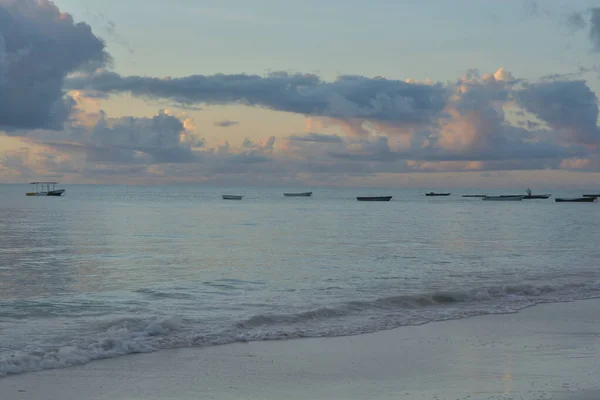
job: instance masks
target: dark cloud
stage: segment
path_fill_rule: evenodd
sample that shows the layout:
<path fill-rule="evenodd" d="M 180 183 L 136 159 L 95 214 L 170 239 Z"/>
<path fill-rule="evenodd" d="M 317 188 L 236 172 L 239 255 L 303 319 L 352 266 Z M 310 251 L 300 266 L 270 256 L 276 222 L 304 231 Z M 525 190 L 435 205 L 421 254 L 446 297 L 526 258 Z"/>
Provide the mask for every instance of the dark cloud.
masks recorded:
<path fill-rule="evenodd" d="M 577 67 L 577 70 L 573 72 L 558 74 L 559 73 L 554 74 L 546 75 L 539 78 L 541 80 L 572 80 L 580 77 L 585 74 L 592 72 L 600 72 L 600 65 L 595 65 L 590 67 L 581 66 Z"/>
<path fill-rule="evenodd" d="M 360 118 L 378 121 L 388 121 L 398 123 L 430 123 L 438 117 L 446 104 L 448 93 L 442 84 L 429 85 L 379 78 L 369 78 L 358 76 L 342 76 L 332 82 L 325 82 L 315 75 L 309 74 L 291 74 L 283 72 L 273 73 L 265 77 L 245 74 L 231 75 L 220 74 L 211 76 L 195 75 L 182 78 L 154 78 L 134 76 L 124 77 L 112 72 L 104 72 L 84 77 L 69 79 L 66 86 L 71 89 L 90 90 L 113 93 L 129 92 L 137 96 L 152 98 L 162 98 L 186 104 L 241 104 L 268 108 L 273 110 L 291 112 L 300 114 L 338 118 Z"/>
<path fill-rule="evenodd" d="M 69 14 L 61 13 L 52 1 L 45 0 L 0 0 L 0 129 L 42 128 L 59 129 L 68 118 L 74 105 L 71 99 L 64 97 L 63 88 L 64 78 L 70 73 L 84 70 L 89 71 L 106 64 L 108 56 L 104 51 L 104 43 L 92 33 L 90 26 L 84 23 L 75 23 Z"/>
<path fill-rule="evenodd" d="M 135 164 L 149 165 L 167 163 L 186 163 L 198 161 L 200 159 L 188 148 L 173 147 L 168 148 L 133 146 L 99 145 L 79 143 L 57 142 L 44 142 L 44 145 L 71 154 L 85 154 L 87 162 L 118 165 Z"/>
<path fill-rule="evenodd" d="M 585 29 L 586 25 L 586 21 L 584 19 L 582 14 L 578 12 L 572 12 L 566 16 L 566 21 L 567 25 L 573 32 L 576 31 L 580 30 Z"/>
<path fill-rule="evenodd" d="M 152 117 L 133 117 L 107 118 L 104 112 L 100 112 L 99 118 L 89 134 L 89 141 L 94 144 L 105 145 L 166 148 L 179 147 L 181 143 L 181 134 L 185 129 L 183 122 L 178 117 L 168 114 L 161 110 L 158 114 Z"/>
<path fill-rule="evenodd" d="M 496 146 L 465 151 L 448 151 L 436 146 L 415 146 L 408 148 L 393 150 L 387 137 L 379 137 L 377 138 L 345 140 L 342 147 L 337 148 L 327 153 L 333 158 L 367 162 L 393 162 L 401 160 L 412 160 L 434 162 L 461 161 L 500 161 L 513 162 L 525 159 L 531 160 L 559 159 L 568 157 L 583 156 L 589 153 L 582 147 L 563 147 L 549 140 L 537 142 L 527 142 L 520 140 L 512 140 L 505 137 L 504 141 L 498 142 Z"/>
<path fill-rule="evenodd" d="M 60 135 L 49 135 L 44 132 L 40 132 L 36 135 L 43 144 L 52 148 L 72 154 L 85 154 L 87 162 L 125 164 L 142 164 L 185 163 L 198 161 L 198 156 L 192 149 L 203 146 L 203 140 L 187 130 L 182 120 L 161 110 L 158 114 L 152 117 L 133 117 L 109 118 L 101 110 L 92 126 L 77 125 L 69 127 L 64 133 L 64 139 L 68 140 L 59 141 Z"/>
<path fill-rule="evenodd" d="M 216 121 L 214 125 L 218 127 L 223 127 L 223 128 L 232 126 L 239 125 L 239 121 L 227 120 L 224 120 L 220 121 Z"/>
<path fill-rule="evenodd" d="M 589 25 L 588 37 L 592 45 L 592 50 L 595 52 L 600 52 L 600 7 L 593 7 L 585 11 L 573 12 L 566 16 L 566 24 L 573 32 L 585 29 Z"/>
<path fill-rule="evenodd" d="M 596 52 L 600 52 L 600 7 L 591 8 L 590 27 L 589 37 L 591 41 L 593 46 L 593 50 Z"/>
<path fill-rule="evenodd" d="M 286 139 L 290 141 L 301 142 L 328 143 L 340 143 L 344 140 L 341 136 L 337 135 L 333 135 L 314 133 L 307 133 L 309 134 L 295 135 L 291 135 Z"/>
<path fill-rule="evenodd" d="M 553 129 L 566 133 L 568 140 L 587 145 L 596 146 L 600 143 L 600 130 L 597 125 L 598 115 L 598 107 L 596 94 L 586 85 L 585 81 L 579 80 L 575 81 L 563 81 L 545 82 L 526 85 L 524 89 L 515 92 L 514 96 L 517 102 L 522 108 L 531 113 L 546 123 Z"/>

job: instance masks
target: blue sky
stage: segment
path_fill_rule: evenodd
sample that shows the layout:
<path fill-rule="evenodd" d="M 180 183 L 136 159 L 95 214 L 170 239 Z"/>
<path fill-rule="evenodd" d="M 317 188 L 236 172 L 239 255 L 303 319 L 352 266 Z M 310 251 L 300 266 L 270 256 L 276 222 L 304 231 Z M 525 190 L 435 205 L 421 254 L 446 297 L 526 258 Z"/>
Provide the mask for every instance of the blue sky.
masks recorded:
<path fill-rule="evenodd" d="M 217 2 L 182 0 L 176 2 L 131 0 L 127 1 L 109 0 L 94 2 L 79 0 L 59 0 L 55 3 L 80 19 L 87 21 L 108 43 L 110 52 L 114 54 L 116 70 L 124 74 L 165 75 L 181 76 L 193 74 L 240 73 L 262 74 L 270 70 L 287 70 L 318 73 L 329 80 L 340 74 L 359 74 L 369 76 L 383 76 L 394 79 L 431 79 L 444 81 L 458 79 L 469 67 L 491 72 L 501 66 L 522 77 L 531 78 L 546 74 L 571 71 L 577 64 L 586 65 L 597 63 L 597 56 L 590 53 L 584 32 L 572 33 L 565 22 L 568 13 L 583 10 L 596 4 L 590 0 L 559 1 L 547 0 L 537 3 L 516 0 L 501 2 L 467 0 L 453 1 L 320 1 L 287 2 L 272 0 L 251 1 L 233 0 Z M 136 52 L 131 56 L 113 35 L 106 34 L 106 21 L 114 21 L 117 35 Z"/>
<path fill-rule="evenodd" d="M 272 182 L 303 185 L 432 185 L 451 181 L 456 185 L 503 185 L 525 181 L 588 185 L 600 178 L 598 110 L 596 94 L 600 89 L 600 11 L 596 0 L 428 1 L 340 0 L 289 2 L 271 0 L 243 1 L 74 0 L 0 0 L 0 6 L 25 29 L 0 28 L 5 50 L 0 53 L 0 77 L 3 59 L 7 60 L 5 97 L 12 98 L 4 122 L 0 113 L 0 177 L 9 182 L 49 177 L 67 182 L 130 183 L 201 182 L 224 184 Z M 35 43 L 52 43 L 54 56 Z M 34 65 L 43 65 L 56 72 L 50 77 Z M 76 28 L 79 21 L 90 25 L 91 32 Z M 93 71 L 83 68 L 91 62 L 101 68 Z M 74 21 L 59 16 L 68 12 Z M 344 75 L 361 76 L 359 81 Z"/>

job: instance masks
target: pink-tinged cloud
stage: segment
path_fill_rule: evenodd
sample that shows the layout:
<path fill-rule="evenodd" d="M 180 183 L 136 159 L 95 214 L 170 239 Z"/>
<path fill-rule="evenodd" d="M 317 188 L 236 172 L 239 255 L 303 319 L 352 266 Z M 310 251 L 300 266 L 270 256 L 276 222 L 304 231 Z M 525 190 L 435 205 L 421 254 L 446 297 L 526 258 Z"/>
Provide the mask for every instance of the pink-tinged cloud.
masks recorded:
<path fill-rule="evenodd" d="M 77 176 L 94 181 L 117 179 L 134 180 L 148 178 L 209 181 L 223 179 L 287 181 L 319 176 L 323 180 L 421 172 L 457 171 L 461 172 L 557 169 L 598 171 L 599 134 L 597 97 L 585 81 L 557 75 L 550 81 L 525 81 L 502 68 L 484 75 L 473 69 L 454 82 L 439 83 L 345 75 L 329 82 L 314 74 L 275 72 L 264 76 L 243 74 L 194 75 L 183 77 L 122 76 L 106 68 L 109 57 L 102 42 L 85 23 L 78 23 L 47 0 L 0 0 L 0 97 L 0 127 L 24 143 L 25 149 L 12 150 L 1 159 L 2 174 L 62 176 Z M 113 118 L 102 111 L 101 102 L 124 92 L 140 98 L 165 100 L 191 108 L 234 104 L 306 116 L 305 133 L 281 132 L 281 136 L 232 144 L 227 139 L 219 144 L 207 144 L 203 137 L 238 123 L 237 119 L 219 121 L 201 134 L 190 117 L 161 110 L 154 116 Z M 589 20 L 590 38 L 595 41 L 598 14 L 592 9 Z M 516 123 L 506 116 L 509 111 L 519 119 Z"/>

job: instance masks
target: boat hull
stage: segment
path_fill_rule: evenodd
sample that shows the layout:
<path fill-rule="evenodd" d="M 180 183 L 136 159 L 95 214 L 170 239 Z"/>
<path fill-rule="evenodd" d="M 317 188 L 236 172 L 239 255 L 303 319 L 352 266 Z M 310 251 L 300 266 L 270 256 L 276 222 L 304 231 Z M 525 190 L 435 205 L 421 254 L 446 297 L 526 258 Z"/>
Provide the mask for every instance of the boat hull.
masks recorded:
<path fill-rule="evenodd" d="M 486 195 L 462 195 L 463 198 L 482 198 L 486 197 Z"/>
<path fill-rule="evenodd" d="M 357 197 L 357 200 L 360 201 L 375 201 L 386 202 L 391 200 L 392 198 L 392 196 L 375 196 L 373 197 Z"/>
<path fill-rule="evenodd" d="M 552 196 L 549 194 L 546 194 L 542 195 L 530 195 L 524 196 L 523 200 L 524 199 L 547 199 Z"/>
<path fill-rule="evenodd" d="M 244 195 L 222 195 L 222 199 L 225 200 L 242 200 L 243 196 Z"/>
<path fill-rule="evenodd" d="M 524 197 L 525 196 L 521 196 L 511 195 L 509 196 L 486 196 L 482 198 L 482 200 L 487 201 L 522 201 Z"/>
<path fill-rule="evenodd" d="M 60 189 L 58 190 L 54 190 L 47 192 L 30 192 L 26 193 L 26 196 L 55 196 L 53 197 L 61 196 L 65 191 L 65 189 Z"/>
<path fill-rule="evenodd" d="M 308 197 L 312 196 L 313 192 L 304 192 L 302 193 L 284 193 L 283 195 L 286 197 Z"/>
<path fill-rule="evenodd" d="M 563 198 L 557 198 L 556 197 L 555 202 L 594 202 L 596 201 L 596 197 L 583 197 L 579 198 L 569 198 L 571 199 Z"/>
<path fill-rule="evenodd" d="M 450 193 L 427 193 L 424 195 L 432 197 L 443 196 L 449 196 L 452 194 Z"/>

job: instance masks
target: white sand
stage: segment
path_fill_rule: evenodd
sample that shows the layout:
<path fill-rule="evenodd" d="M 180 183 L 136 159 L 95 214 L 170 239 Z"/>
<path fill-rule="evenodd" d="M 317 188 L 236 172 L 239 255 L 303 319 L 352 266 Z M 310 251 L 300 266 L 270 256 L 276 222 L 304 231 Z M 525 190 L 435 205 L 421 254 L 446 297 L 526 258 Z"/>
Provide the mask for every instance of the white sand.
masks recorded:
<path fill-rule="evenodd" d="M 600 400 L 600 299 L 577 302 L 540 305 L 515 314 L 475 317 L 470 319 L 441 322 L 352 337 L 263 342 L 203 348 L 179 349 L 94 362 L 78 367 L 12 376 L 0 379 L 0 400 L 28 399 L 195 399 L 449 399 Z"/>

